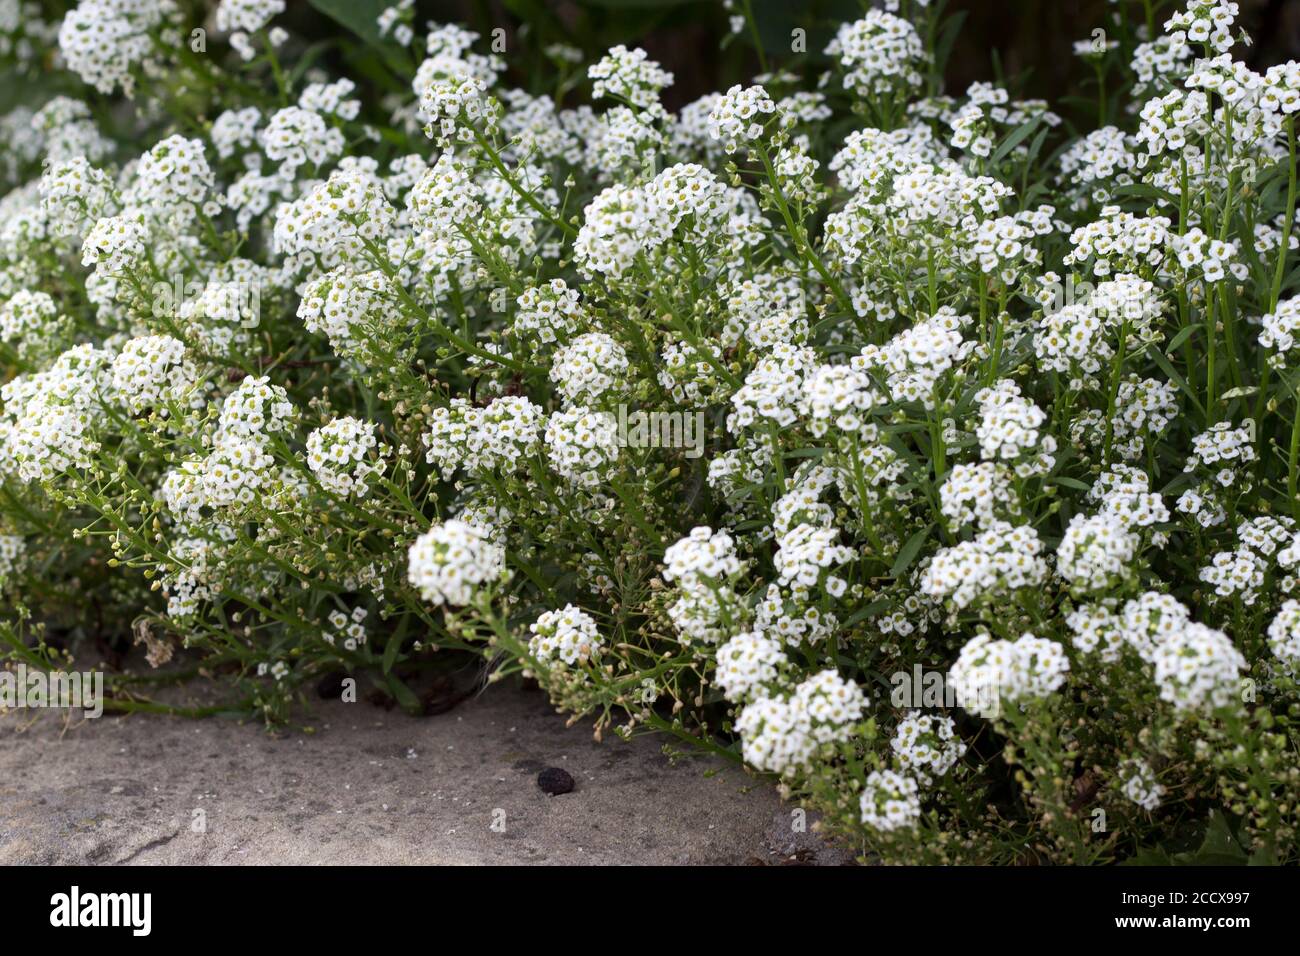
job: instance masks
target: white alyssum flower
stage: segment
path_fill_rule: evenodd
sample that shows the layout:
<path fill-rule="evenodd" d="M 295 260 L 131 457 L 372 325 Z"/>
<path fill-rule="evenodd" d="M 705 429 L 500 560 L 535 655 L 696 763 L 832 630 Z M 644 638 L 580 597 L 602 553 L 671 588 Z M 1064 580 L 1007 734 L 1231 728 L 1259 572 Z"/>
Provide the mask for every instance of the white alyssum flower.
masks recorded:
<path fill-rule="evenodd" d="M 272 114 L 265 127 L 258 135 L 259 143 L 269 159 L 280 164 L 279 170 L 281 177 L 292 178 L 299 168 L 308 164 L 317 169 L 342 154 L 345 145 L 342 132 L 328 124 L 325 118 L 318 112 L 298 106 L 288 106 Z"/>
<path fill-rule="evenodd" d="M 844 71 L 843 87 L 862 97 L 884 94 L 898 87 L 906 88 L 920 86 L 922 79 L 919 69 L 926 61 L 925 48 L 912 23 L 885 11 L 870 9 L 864 18 L 841 26 L 825 53 L 838 59 Z"/>
<path fill-rule="evenodd" d="M 941 550 L 936 554 L 922 577 L 921 590 L 937 600 L 949 601 L 960 610 L 982 600 L 997 600 L 1005 598 L 1019 588 L 1039 586 L 1045 579 L 1049 569 L 1042 556 L 1043 544 L 1032 527 L 1013 526 L 1004 521 L 995 521 L 972 539 Z"/>
<path fill-rule="evenodd" d="M 1000 702 L 1018 703 L 1050 696 L 1065 683 L 1070 667 L 1062 645 L 1027 632 L 1015 641 L 996 640 L 987 634 L 979 634 L 966 643 L 948 674 L 949 683 L 955 690 L 959 706 L 976 713 L 996 714 Z"/>
<path fill-rule="evenodd" d="M 1071 519 L 1056 553 L 1057 571 L 1076 593 L 1102 592 L 1109 590 L 1133 574 L 1133 562 L 1140 543 L 1139 535 L 1130 530 L 1126 522 L 1108 514 L 1088 516 L 1077 514 Z"/>
<path fill-rule="evenodd" d="M 479 525 L 453 519 L 436 525 L 420 536 L 410 548 L 408 558 L 408 579 L 419 591 L 423 599 L 437 606 L 461 607 L 470 604 L 482 588 L 500 579 L 505 571 L 505 549 L 493 541 L 491 531 Z"/>
<path fill-rule="evenodd" d="M 370 478 L 383 473 L 385 466 L 382 450 L 375 435 L 376 424 L 344 415 L 312 431 L 307 440 L 306 449 L 306 463 L 323 488 L 334 494 L 344 497 L 365 497 L 371 489 Z"/>
<path fill-rule="evenodd" d="M 10 534 L 0 534 L 0 588 L 7 586 L 17 573 L 21 571 L 25 562 L 26 544 L 23 536 Z"/>
<path fill-rule="evenodd" d="M 39 188 L 42 209 L 55 231 L 79 237 L 94 223 L 117 212 L 118 202 L 117 190 L 111 176 L 105 171 L 92 165 L 85 156 L 77 156 L 66 161 L 48 164 L 41 177 Z"/>
<path fill-rule="evenodd" d="M 426 439 L 428 463 L 437 465 L 447 480 L 460 468 L 476 476 L 492 472 L 511 473 L 527 468 L 529 460 L 538 453 L 545 418 L 541 409 L 524 396 L 503 396 L 480 408 L 461 398 L 455 398 L 448 407 L 434 409 Z"/>
<path fill-rule="evenodd" d="M 921 808 L 918 783 L 913 777 L 893 770 L 877 770 L 868 775 L 859 801 L 861 821 L 869 828 L 886 833 L 914 828 L 920 822 Z"/>
<path fill-rule="evenodd" d="M 621 44 L 611 48 L 599 61 L 588 68 L 587 75 L 593 82 L 593 98 L 607 97 L 626 102 L 641 109 L 650 109 L 658 104 L 660 93 L 674 82 L 673 74 L 662 69 L 656 61 L 649 59 L 645 51 L 639 48 L 629 49 Z"/>
<path fill-rule="evenodd" d="M 121 216 L 111 216 L 97 220 L 85 238 L 82 248 L 82 265 L 95 267 L 98 272 L 107 275 L 116 275 L 137 264 L 145 257 L 149 231 L 137 220 Z"/>
<path fill-rule="evenodd" d="M 1166 791 L 1165 787 L 1159 783 L 1154 771 L 1145 760 L 1136 759 L 1125 762 L 1118 768 L 1117 777 L 1121 782 L 1121 791 L 1125 797 L 1146 811 L 1153 812 L 1158 808 Z"/>
<path fill-rule="evenodd" d="M 555 353 L 550 370 L 550 377 L 568 404 L 587 405 L 598 405 L 620 390 L 629 368 L 629 360 L 623 347 L 609 335 L 601 332 L 592 332 L 578 336 Z"/>
<path fill-rule="evenodd" d="M 760 86 L 743 87 L 736 84 L 717 100 L 708 117 L 708 128 L 710 136 L 715 140 L 720 141 L 727 152 L 735 152 L 742 147 L 749 148 L 760 144 L 766 124 L 776 112 L 776 105 L 764 88 Z"/>
<path fill-rule="evenodd" d="M 555 472 L 575 487 L 589 489 L 599 488 L 617 469 L 621 448 L 616 421 L 612 415 L 580 406 L 566 410 L 555 412 L 546 421 L 543 439 L 547 459 Z"/>
<path fill-rule="evenodd" d="M 969 527 L 984 528 L 999 520 L 1019 515 L 1020 505 L 1010 470 L 1006 466 L 996 462 L 980 462 L 972 464 L 955 464 L 945 476 L 940 489 L 940 504 L 943 515 L 957 528 Z"/>
<path fill-rule="evenodd" d="M 1293 675 L 1300 675 L 1300 600 L 1290 599 L 1282 603 L 1276 615 L 1270 623 L 1267 632 L 1270 649 L 1286 671 Z"/>
<path fill-rule="evenodd" d="M 756 767 L 787 775 L 807 766 L 821 748 L 847 740 L 866 705 L 866 698 L 860 688 L 844 679 L 834 670 L 826 670 L 813 675 L 798 685 L 790 697 L 757 697 L 741 710 L 734 726 L 742 738 L 742 749 L 746 760 Z"/>
<path fill-rule="evenodd" d="M 1178 715 L 1187 715 L 1228 707 L 1239 701 L 1241 673 L 1247 669 L 1247 662 L 1225 633 L 1196 622 L 1190 622 L 1155 647 L 1153 657 L 1155 682 L 1159 688 L 1161 699 L 1170 702 Z"/>
<path fill-rule="evenodd" d="M 945 715 L 928 714 L 914 709 L 898 723 L 890 745 L 901 767 L 917 775 L 919 781 L 929 785 L 932 778 L 945 776 L 968 749 L 966 744 L 956 735 L 954 719 Z"/>
<path fill-rule="evenodd" d="M 81 0 L 66 16 L 59 30 L 59 49 L 68 68 L 102 93 L 111 95 L 119 86 L 129 97 L 134 89 L 135 69 L 153 64 L 156 54 L 155 42 L 165 47 L 167 40 L 176 45 L 183 41 L 172 23 L 180 14 L 172 0 Z"/>
<path fill-rule="evenodd" d="M 714 681 L 728 701 L 743 702 L 751 696 L 775 683 L 781 670 L 788 662 L 782 643 L 758 631 L 746 631 L 736 635 L 718 648 Z"/>
<path fill-rule="evenodd" d="M 170 336 L 155 335 L 136 338 L 126 343 L 112 362 L 112 385 L 122 403 L 134 413 L 138 414 L 152 408 L 166 417 L 169 405 L 191 404 L 200 397 L 195 392 L 198 381 L 198 372 L 187 358 L 184 343 Z"/>
<path fill-rule="evenodd" d="M 594 619 L 589 614 L 569 603 L 561 610 L 544 612 L 530 627 L 529 653 L 539 660 L 546 661 L 557 660 L 570 666 L 590 661 L 598 657 L 603 642 Z"/>

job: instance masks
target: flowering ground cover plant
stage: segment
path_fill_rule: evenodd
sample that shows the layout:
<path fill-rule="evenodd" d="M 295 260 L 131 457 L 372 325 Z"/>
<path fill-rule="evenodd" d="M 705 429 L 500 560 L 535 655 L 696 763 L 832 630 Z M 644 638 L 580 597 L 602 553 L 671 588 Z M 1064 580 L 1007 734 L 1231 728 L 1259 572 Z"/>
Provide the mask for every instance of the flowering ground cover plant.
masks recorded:
<path fill-rule="evenodd" d="M 945 93 L 944 52 L 959 24 L 938 0 L 890 0 L 841 25 L 824 51 L 799 48 L 758 77 L 670 111 L 662 100 L 675 78 L 639 49 L 617 46 L 591 62 L 567 44 L 546 44 L 523 85 L 511 85 L 504 37 L 418 20 L 410 0 L 364 17 L 340 4 L 368 67 L 352 76 L 277 24 L 282 0 L 223 0 L 214 9 L 170 0 L 84 0 L 62 13 L 0 1 L 0 50 L 18 72 L 59 66 L 60 91 L 0 118 L 0 356 L 0 575 L 8 659 L 47 668 L 89 639 L 142 642 L 155 665 L 181 654 L 229 685 L 233 707 L 282 721 L 322 676 L 341 670 L 372 682 L 410 709 L 419 673 L 479 660 L 489 681 L 525 673 L 598 735 L 659 731 L 745 761 L 873 860 L 892 862 L 1294 862 L 1300 780 L 1300 288 L 1295 136 L 1300 64 L 1248 69 L 1234 2 L 1114 3 L 1078 55 L 1096 93 L 1094 127 L 1078 130 L 1045 104 L 986 81 Z M 110 678 L 116 708 L 151 709 L 138 679 Z M 730 4 L 736 33 L 758 32 L 749 2 Z"/>

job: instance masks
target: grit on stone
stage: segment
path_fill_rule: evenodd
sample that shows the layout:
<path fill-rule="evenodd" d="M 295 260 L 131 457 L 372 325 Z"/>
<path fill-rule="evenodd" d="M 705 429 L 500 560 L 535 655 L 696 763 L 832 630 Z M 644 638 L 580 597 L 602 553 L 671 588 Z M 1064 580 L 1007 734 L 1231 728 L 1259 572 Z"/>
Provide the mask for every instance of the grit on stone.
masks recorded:
<path fill-rule="evenodd" d="M 16 711 L 0 717 L 0 863 L 443 864 L 728 864 L 799 861 L 839 864 L 849 856 L 792 827 L 792 807 L 782 805 L 773 787 L 718 759 L 693 756 L 671 761 L 663 753 L 663 738 L 593 741 L 587 726 L 567 726 L 539 693 L 497 686 L 443 715 L 419 719 L 363 703 L 319 702 L 311 714 L 313 730 L 269 734 L 260 725 L 213 718 L 201 720 L 139 715 L 68 721 L 61 712 Z M 538 784 L 539 773 L 554 767 L 573 779 L 573 791 L 550 797 Z"/>

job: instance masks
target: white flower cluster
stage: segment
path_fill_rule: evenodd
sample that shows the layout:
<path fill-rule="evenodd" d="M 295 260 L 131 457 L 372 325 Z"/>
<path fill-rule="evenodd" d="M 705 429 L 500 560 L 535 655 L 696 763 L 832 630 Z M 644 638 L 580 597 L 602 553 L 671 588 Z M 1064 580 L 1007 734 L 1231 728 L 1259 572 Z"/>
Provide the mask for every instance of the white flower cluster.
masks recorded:
<path fill-rule="evenodd" d="M 493 541 L 491 531 L 479 525 L 453 519 L 434 526 L 419 537 L 411 547 L 408 556 L 408 578 L 425 600 L 437 606 L 461 607 L 471 603 L 479 589 L 500 579 L 505 571 L 505 549 Z"/>
<path fill-rule="evenodd" d="M 57 304 L 51 296 L 44 292 L 21 289 L 0 306 L 0 340 L 12 347 L 20 359 L 28 360 L 50 350 L 64 337 L 68 321 L 60 312 Z"/>
<path fill-rule="evenodd" d="M 108 388 L 109 355 L 88 345 L 79 345 L 63 353 L 48 370 L 27 376 L 18 376 L 0 387 L 0 399 L 3 403 L 3 416 L 0 420 L 0 471 L 15 475 L 23 482 L 49 481 L 69 470 L 89 468 L 100 443 L 95 435 Z"/>
<path fill-rule="evenodd" d="M 805 380 L 802 399 L 804 408 L 810 420 L 809 428 L 814 436 L 822 437 L 832 428 L 848 436 L 857 435 L 869 428 L 869 413 L 884 401 L 868 375 L 849 366 L 827 365 L 818 368 Z"/>
<path fill-rule="evenodd" d="M 476 135 L 490 135 L 496 131 L 501 110 L 500 104 L 488 91 L 490 83 L 482 68 L 473 62 L 443 54 L 429 57 L 421 66 L 416 78 L 420 95 L 420 115 L 426 119 L 425 133 L 440 146 L 445 148 L 455 143 L 470 143 Z"/>
<path fill-rule="evenodd" d="M 366 643 L 368 637 L 364 622 L 368 615 L 367 609 L 357 606 L 350 614 L 338 609 L 332 610 L 327 617 L 329 628 L 322 635 L 322 639 L 332 645 L 342 646 L 345 650 L 354 652 Z"/>
<path fill-rule="evenodd" d="M 922 817 L 918 783 L 913 777 L 891 770 L 871 771 L 867 778 L 859 802 L 862 822 L 872 830 L 890 832 L 914 828 Z"/>
<path fill-rule="evenodd" d="M 9 534 L 0 534 L 0 589 L 8 585 L 15 574 L 23 565 L 26 553 L 26 545 L 24 540 L 21 536 Z"/>
<path fill-rule="evenodd" d="M 274 477 L 275 460 L 270 448 L 273 436 L 284 436 L 295 411 L 284 388 L 269 383 L 269 377 L 247 376 L 223 402 L 212 450 L 205 460 L 189 460 L 166 476 L 160 493 L 174 516 L 188 524 L 196 524 L 201 516 L 200 509 L 205 505 L 217 509 L 240 508 L 250 505 L 266 492 Z"/>
<path fill-rule="evenodd" d="M 950 601 L 957 609 L 963 609 L 979 601 L 1006 599 L 1019 589 L 1037 587 L 1047 578 L 1048 566 L 1042 555 L 1043 543 L 1033 529 L 1027 526 L 1013 526 L 1004 521 L 995 521 L 972 539 L 941 550 L 936 554 L 922 577 L 921 590 L 935 600 Z"/>
<path fill-rule="evenodd" d="M 609 97 L 623 101 L 642 109 L 648 109 L 658 104 L 660 93 L 674 82 L 673 74 L 663 70 L 657 62 L 649 59 L 645 51 L 639 48 L 630 50 L 621 44 L 610 49 L 603 58 L 588 68 L 588 77 L 593 80 L 593 94 L 594 98 Z"/>
<path fill-rule="evenodd" d="M 1013 486 L 1010 473 L 1006 466 L 995 462 L 982 462 L 973 464 L 955 464 L 945 477 L 940 489 L 941 512 L 957 528 L 971 526 L 982 528 L 995 522 L 1017 516 L 1020 511 L 1019 499 Z"/>
<path fill-rule="evenodd" d="M 366 341 L 378 337 L 392 326 L 397 312 L 395 304 L 397 294 L 389 277 L 379 270 L 356 273 L 343 267 L 323 274 L 305 289 L 299 303 L 297 314 L 309 331 L 325 333 L 332 347 L 341 355 L 353 356 L 363 351 Z"/>
<path fill-rule="evenodd" d="M 1042 368 L 1073 376 L 1071 387 L 1098 387 L 1097 373 L 1114 357 L 1115 346 L 1113 342 L 1121 328 L 1134 337 L 1143 335 L 1161 310 L 1153 283 L 1130 275 L 1122 275 L 1100 284 L 1087 302 L 1069 304 L 1059 309 L 1045 311 L 1033 344 Z"/>
<path fill-rule="evenodd" d="M 331 493 L 344 497 L 365 497 L 370 491 L 369 478 L 383 473 L 385 465 L 375 434 L 375 424 L 344 415 L 313 431 L 307 439 L 306 456 L 307 464 L 321 485 Z M 378 451 L 378 459 L 372 459 L 372 453 Z"/>
<path fill-rule="evenodd" d="M 898 87 L 918 87 L 923 80 L 919 69 L 926 64 L 925 47 L 912 24 L 888 12 L 871 9 L 863 19 L 841 26 L 825 53 L 838 59 L 844 71 L 843 86 L 861 97 L 886 94 Z"/>
<path fill-rule="evenodd" d="M 722 638 L 721 619 L 736 599 L 729 580 L 740 574 L 744 566 L 736 553 L 734 539 L 725 531 L 715 532 L 707 526 L 699 526 L 665 550 L 663 578 L 673 586 L 678 599 L 668 608 L 669 615 L 686 640 L 715 643 Z"/>
<path fill-rule="evenodd" d="M 100 219 L 113 215 L 117 210 L 117 192 L 111 176 L 106 172 L 92 165 L 85 156 L 77 156 L 68 160 L 47 166 L 40 181 L 41 208 L 55 231 L 81 238 L 88 228 Z"/>
<path fill-rule="evenodd" d="M 190 216 L 201 210 L 207 216 L 215 215 L 219 210 L 219 204 L 211 198 L 215 187 L 215 177 L 207 161 L 203 142 L 174 135 L 161 141 L 141 156 L 125 202 L 150 209 L 156 217 Z"/>
<path fill-rule="evenodd" d="M 736 84 L 718 99 L 708 117 L 709 135 L 714 139 L 720 141 L 727 152 L 735 152 L 743 145 L 748 148 L 760 144 L 768 118 L 776 113 L 776 105 L 763 87 L 753 86 L 746 88 Z"/>
<path fill-rule="evenodd" d="M 1168 33 L 1173 44 L 1206 44 L 1221 53 L 1228 51 L 1235 43 L 1232 27 L 1239 12 L 1238 4 L 1229 0 L 1191 0 L 1185 9 L 1176 13 L 1165 22 L 1164 28 Z"/>
<path fill-rule="evenodd" d="M 1238 548 L 1215 553 L 1209 564 L 1201 569 L 1200 579 L 1213 587 L 1216 598 L 1236 598 L 1248 607 L 1254 605 L 1261 596 L 1267 576 L 1272 572 L 1272 558 L 1284 545 L 1291 542 L 1295 533 L 1293 519 L 1285 516 L 1280 519 L 1265 516 L 1240 523 L 1237 529 Z"/>
<path fill-rule="evenodd" d="M 959 315 L 950 307 L 943 307 L 932 316 L 919 321 L 890 340 L 885 346 L 867 345 L 851 361 L 853 368 L 880 369 L 884 374 L 892 400 L 921 402 L 928 410 L 934 408 L 936 403 L 934 392 L 942 377 L 970 355 L 978 343 L 966 341 L 962 333 L 972 323 L 969 316 Z"/>
<path fill-rule="evenodd" d="M 952 717 L 929 714 L 919 711 L 911 711 L 898 723 L 891 744 L 891 748 L 900 765 L 917 776 L 921 782 L 929 784 L 933 777 L 946 776 L 968 748 L 956 733 Z"/>
<path fill-rule="evenodd" d="M 958 702 L 963 708 L 978 713 L 996 712 L 1000 700 L 1015 703 L 1049 697 L 1065 683 L 1070 666 L 1063 647 L 1056 642 L 1026 633 L 1014 641 L 996 640 L 985 634 L 977 635 L 965 644 L 948 674 L 948 680 L 955 690 Z"/>
<path fill-rule="evenodd" d="M 618 465 L 621 447 L 617 424 L 612 415 L 579 406 L 553 413 L 546 421 L 543 439 L 547 458 L 556 473 L 577 488 L 594 489 L 600 487 L 612 476 Z"/>
<path fill-rule="evenodd" d="M 507 473 L 526 468 L 529 460 L 539 451 L 544 417 L 541 409 L 524 396 L 505 396 L 494 400 L 485 407 L 476 406 L 461 398 L 455 398 L 448 407 L 434 410 L 426 437 L 427 461 L 439 467 L 448 481 L 460 468 L 474 476 L 499 471 Z"/>
<path fill-rule="evenodd" d="M 788 662 L 781 642 L 765 635 L 762 631 L 748 631 L 737 634 L 717 649 L 715 682 L 728 701 L 741 702 L 753 696 L 762 696 L 762 691 L 776 683 L 782 669 Z"/>
<path fill-rule="evenodd" d="M 1240 701 L 1240 676 L 1247 667 L 1245 659 L 1223 632 L 1196 622 L 1190 622 L 1155 647 L 1153 658 L 1156 682 L 1159 687 L 1161 699 L 1172 703 L 1176 712 L 1185 715 L 1228 707 Z"/>
<path fill-rule="evenodd" d="M 745 759 L 755 767 L 787 775 L 805 767 L 821 747 L 847 740 L 855 723 L 860 719 L 868 700 L 858 686 L 845 680 L 834 670 L 825 670 L 811 676 L 799 684 L 789 697 L 759 697 L 744 707 L 736 720 L 736 729 L 741 734 Z"/>
<path fill-rule="evenodd" d="M 1271 650 L 1287 672 L 1293 675 L 1300 674 L 1300 600 L 1290 599 L 1282 604 L 1274 619 L 1270 622 L 1267 633 Z"/>
<path fill-rule="evenodd" d="M 609 335 L 598 331 L 578 336 L 555 353 L 550 371 L 550 377 L 567 403 L 576 405 L 599 406 L 619 391 L 629 367 L 628 357 L 622 346 Z"/>
<path fill-rule="evenodd" d="M 148 231 L 139 221 L 121 216 L 110 216 L 98 220 L 85 238 L 82 249 L 82 265 L 93 266 L 102 274 L 116 275 L 132 267 L 145 257 Z"/>
<path fill-rule="evenodd" d="M 570 604 L 558 611 L 545 611 L 530 627 L 529 653 L 539 660 L 548 661 L 557 659 L 567 665 L 585 664 L 599 655 L 602 642 L 595 620 L 587 613 Z"/>
<path fill-rule="evenodd" d="M 1260 345 L 1276 352 L 1269 360 L 1274 367 L 1281 367 L 1285 365 L 1288 354 L 1295 350 L 1300 341 L 1297 336 L 1300 331 L 1300 297 L 1293 297 L 1279 302 L 1274 311 L 1262 317 L 1259 338 Z"/>
<path fill-rule="evenodd" d="M 1040 444 L 1040 431 L 1046 420 L 1046 414 L 1022 394 L 1018 383 L 1004 378 L 993 386 L 979 391 L 974 398 L 979 404 L 980 420 L 976 427 L 982 457 L 988 460 L 1017 461 L 1029 455 Z M 1023 464 L 1017 467 L 1018 474 L 1024 468 Z"/>
<path fill-rule="evenodd" d="M 569 339 L 582 327 L 585 317 L 582 310 L 577 290 L 570 289 L 564 280 L 557 278 L 541 285 L 526 288 L 516 299 L 517 310 L 513 319 L 512 331 L 515 336 L 534 336 L 543 343 L 552 343 Z"/>
<path fill-rule="evenodd" d="M 136 414 L 153 409 L 165 418 L 170 412 L 170 406 L 191 403 L 200 397 L 195 394 L 199 374 L 186 355 L 186 349 L 182 342 L 170 336 L 154 335 L 133 339 L 126 343 L 111 364 L 112 386 L 125 406 Z"/>
<path fill-rule="evenodd" d="M 382 241 L 393 226 L 396 214 L 384 195 L 381 186 L 372 177 L 357 169 L 336 169 L 329 177 L 301 199 L 281 205 L 276 211 L 273 238 L 276 249 L 289 256 L 315 257 L 322 267 L 330 268 L 357 260 L 367 249 L 367 244 Z"/>
<path fill-rule="evenodd" d="M 178 17 L 179 10 L 171 0 L 83 0 L 66 15 L 59 32 L 59 49 L 69 68 L 102 93 L 109 94 L 120 86 L 129 96 L 134 88 L 136 67 L 155 67 L 156 44 L 163 47 L 167 41 L 179 45 L 181 36 L 174 30 L 165 29 Z"/>
<path fill-rule="evenodd" d="M 296 106 L 288 106 L 274 113 L 258 136 L 259 143 L 269 159 L 280 164 L 279 176 L 291 180 L 299 168 L 308 164 L 317 168 L 340 155 L 344 148 L 343 134 L 339 129 L 329 126 L 321 112 Z"/>
<path fill-rule="evenodd" d="M 1057 571 L 1076 594 L 1108 591 L 1132 577 L 1135 570 L 1134 561 L 1140 542 L 1139 536 L 1131 530 L 1126 520 L 1104 513 L 1091 516 L 1075 515 L 1067 528 L 1056 554 Z"/>
<path fill-rule="evenodd" d="M 779 349 L 760 359 L 746 377 L 742 386 L 733 393 L 731 400 L 733 410 L 727 417 L 727 429 L 738 431 L 762 422 L 784 427 L 792 424 L 797 420 L 799 407 L 805 404 L 805 379 L 814 368 L 815 356 L 809 349 Z"/>
<path fill-rule="evenodd" d="M 1146 811 L 1153 812 L 1158 808 L 1166 791 L 1165 787 L 1159 783 L 1155 773 L 1145 760 L 1130 760 L 1119 767 L 1117 776 L 1121 782 L 1121 791 L 1125 797 Z"/>
<path fill-rule="evenodd" d="M 1082 264 L 1092 259 L 1092 274 L 1103 279 L 1115 273 L 1137 273 L 1144 267 L 1159 267 L 1164 261 L 1171 234 L 1171 220 L 1162 216 L 1139 218 L 1112 205 L 1101 209 L 1101 217 L 1073 231 L 1070 236 L 1072 251 L 1063 258 L 1066 265 Z"/>

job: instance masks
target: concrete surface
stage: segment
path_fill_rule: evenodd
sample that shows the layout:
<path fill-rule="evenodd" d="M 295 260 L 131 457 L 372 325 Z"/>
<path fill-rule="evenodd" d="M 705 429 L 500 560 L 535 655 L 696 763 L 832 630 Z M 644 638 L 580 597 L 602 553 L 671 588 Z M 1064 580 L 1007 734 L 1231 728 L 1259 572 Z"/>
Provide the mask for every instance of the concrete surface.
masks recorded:
<path fill-rule="evenodd" d="M 316 732 L 286 731 L 272 736 L 260 725 L 213 718 L 198 721 L 150 715 L 67 720 L 64 712 L 15 711 L 0 717 L 0 863 L 205 864 L 840 864 L 851 859 L 810 833 L 793 833 L 791 807 L 782 805 L 772 787 L 715 758 L 691 757 L 671 761 L 662 753 L 663 737 L 595 743 L 586 724 L 567 728 L 540 692 L 497 686 L 439 716 L 415 718 L 366 703 L 318 702 L 309 719 Z M 574 792 L 550 797 L 537 786 L 537 773 L 550 766 L 566 769 L 577 782 Z"/>

